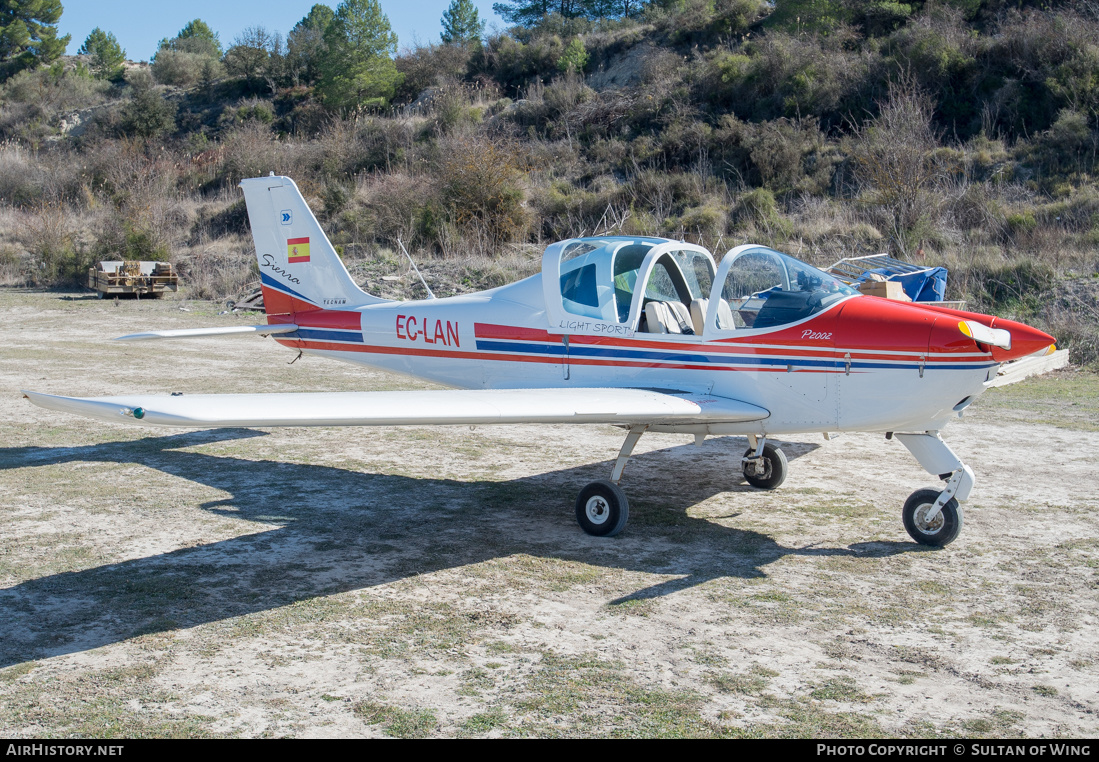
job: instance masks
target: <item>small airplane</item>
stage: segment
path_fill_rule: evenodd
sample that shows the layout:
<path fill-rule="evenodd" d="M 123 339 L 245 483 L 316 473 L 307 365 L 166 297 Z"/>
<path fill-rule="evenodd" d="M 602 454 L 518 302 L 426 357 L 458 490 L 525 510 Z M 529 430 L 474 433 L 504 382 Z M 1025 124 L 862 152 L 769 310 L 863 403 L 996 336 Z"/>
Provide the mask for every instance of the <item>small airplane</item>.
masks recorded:
<path fill-rule="evenodd" d="M 552 244 L 544 252 L 541 273 L 506 286 L 468 295 L 395 302 L 368 295 L 354 282 L 291 178 L 270 176 L 241 181 L 256 249 L 267 318 L 267 325 L 156 331 L 119 337 L 128 341 L 236 334 L 270 335 L 289 349 L 400 373 L 453 387 L 447 390 L 284 394 L 148 395 L 78 398 L 23 392 L 35 405 L 107 421 L 175 427 L 236 427 L 547 423 L 613 424 L 628 431 L 609 479 L 586 484 L 575 501 L 576 520 L 589 535 L 614 536 L 626 526 L 630 507 L 619 483 L 635 444 L 646 431 L 692 434 L 700 444 L 707 436 L 745 435 L 749 444 L 739 465 L 749 485 L 770 491 L 787 477 L 788 458 L 770 439 L 803 433 L 878 432 L 899 439 L 927 472 L 944 480 L 946 486 L 916 490 L 903 505 L 902 519 L 909 536 L 923 545 L 944 546 L 957 538 L 975 476 L 942 439 L 939 431 L 985 390 L 1001 364 L 1053 346 L 1054 337 L 1026 325 L 997 317 L 863 295 L 837 279 L 786 254 L 755 244 L 729 250 L 718 267 L 709 251 L 697 245 L 660 238 L 618 236 L 571 239 Z"/>

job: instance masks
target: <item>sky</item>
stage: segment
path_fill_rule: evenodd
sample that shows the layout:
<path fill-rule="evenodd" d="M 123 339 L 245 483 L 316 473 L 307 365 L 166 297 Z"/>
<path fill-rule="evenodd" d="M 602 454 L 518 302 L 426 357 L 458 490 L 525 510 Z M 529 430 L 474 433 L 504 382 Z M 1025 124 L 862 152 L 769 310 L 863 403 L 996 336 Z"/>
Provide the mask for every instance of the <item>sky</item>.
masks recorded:
<path fill-rule="evenodd" d="M 281 32 L 284 37 L 308 12 L 316 0 L 192 0 L 186 3 L 171 3 L 130 0 L 62 0 L 64 10 L 59 23 L 60 36 L 71 34 L 67 54 L 76 54 L 90 32 L 97 27 L 114 34 L 130 60 L 149 60 L 155 53 L 159 40 L 173 37 L 192 19 L 201 18 L 218 34 L 224 49 L 247 27 L 263 26 L 270 32 Z M 398 49 L 440 41 L 441 19 L 451 0 L 381 0 L 381 5 L 398 37 Z M 492 12 L 492 0 L 473 0 L 489 30 L 494 24 L 502 30 L 507 24 Z M 324 4 L 335 9 L 340 0 L 333 0 Z"/>

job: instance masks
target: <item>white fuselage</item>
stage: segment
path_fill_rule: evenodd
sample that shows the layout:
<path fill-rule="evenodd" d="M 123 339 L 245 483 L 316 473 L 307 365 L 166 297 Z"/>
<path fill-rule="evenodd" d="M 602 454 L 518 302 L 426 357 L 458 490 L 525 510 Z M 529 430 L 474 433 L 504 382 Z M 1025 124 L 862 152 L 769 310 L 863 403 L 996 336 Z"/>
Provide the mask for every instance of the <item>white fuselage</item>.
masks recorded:
<path fill-rule="evenodd" d="M 816 327 L 833 325 L 846 302 L 840 302 L 801 323 L 773 329 L 740 329 L 728 335 L 637 334 L 605 337 L 549 332 L 540 274 L 510 285 L 472 295 L 430 300 L 376 303 L 339 313 L 346 318 L 339 329 L 330 318 L 311 326 L 307 313 L 294 316 L 300 328 L 295 338 L 276 337 L 280 343 L 313 354 L 391 371 L 457 388 L 486 389 L 625 387 L 672 390 L 715 395 L 743 401 L 771 410 L 768 419 L 750 423 L 684 426 L 674 430 L 718 434 L 783 434 L 838 431 L 924 431 L 941 429 L 955 413 L 955 408 L 980 394 L 997 366 L 986 353 L 938 358 L 924 348 L 901 347 L 866 352 L 825 340 L 813 345 L 788 341 L 781 336 L 832 336 L 833 331 L 816 331 Z"/>

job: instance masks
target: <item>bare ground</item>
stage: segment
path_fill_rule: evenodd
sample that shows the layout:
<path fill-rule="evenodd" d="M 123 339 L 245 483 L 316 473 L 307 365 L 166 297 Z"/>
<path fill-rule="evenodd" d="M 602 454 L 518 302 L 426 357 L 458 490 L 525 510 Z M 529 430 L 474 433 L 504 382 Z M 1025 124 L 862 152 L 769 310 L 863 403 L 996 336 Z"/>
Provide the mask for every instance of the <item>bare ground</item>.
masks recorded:
<path fill-rule="evenodd" d="M 684 436 L 646 435 L 626 471 L 631 524 L 614 540 L 587 537 L 572 518 L 575 493 L 586 481 L 607 476 L 622 435 L 610 427 L 545 427 L 174 431 L 107 425 L 37 409 L 18 396 L 20 387 L 59 393 L 303 391 L 406 388 L 416 383 L 310 357 L 288 366 L 293 355 L 260 338 L 115 345 L 106 339 L 136 329 L 256 322 L 255 316 L 218 316 L 216 304 L 183 301 L 103 302 L 60 294 L 2 291 L 0 390 L 0 736 L 1022 736 L 1093 737 L 1099 734 L 1099 645 L 1096 634 L 1099 551 L 1099 380 L 1092 374 L 1066 373 L 990 392 L 945 433 L 979 476 L 959 540 L 939 552 L 911 543 L 900 524 L 899 507 L 911 490 L 934 483 L 899 444 L 869 434 L 788 442 L 792 475 L 776 493 L 753 491 L 739 477 L 740 438 L 711 439 L 698 449 Z"/>

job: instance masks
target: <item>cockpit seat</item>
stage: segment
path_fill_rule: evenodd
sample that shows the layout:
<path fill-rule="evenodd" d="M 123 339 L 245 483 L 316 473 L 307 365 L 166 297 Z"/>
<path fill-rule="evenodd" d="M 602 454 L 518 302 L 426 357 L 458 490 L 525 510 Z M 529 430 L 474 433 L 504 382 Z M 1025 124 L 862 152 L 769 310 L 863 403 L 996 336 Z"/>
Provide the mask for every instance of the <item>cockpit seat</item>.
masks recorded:
<path fill-rule="evenodd" d="M 690 311 L 692 321 L 696 335 L 704 334 L 705 320 L 708 309 L 708 299 L 700 298 L 692 301 Z M 731 309 L 726 301 L 723 299 L 718 302 L 717 327 L 722 330 L 732 330 L 736 327 Z"/>
<path fill-rule="evenodd" d="M 650 333 L 674 334 L 694 333 L 689 311 L 685 305 L 677 301 L 654 301 L 647 302 L 645 307 L 646 331 Z"/>

